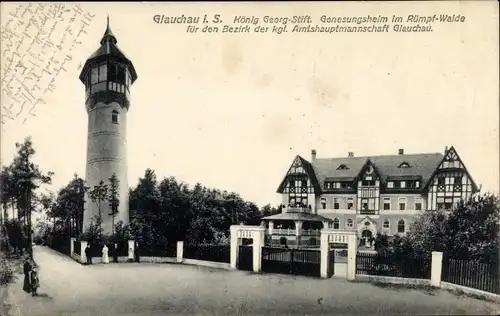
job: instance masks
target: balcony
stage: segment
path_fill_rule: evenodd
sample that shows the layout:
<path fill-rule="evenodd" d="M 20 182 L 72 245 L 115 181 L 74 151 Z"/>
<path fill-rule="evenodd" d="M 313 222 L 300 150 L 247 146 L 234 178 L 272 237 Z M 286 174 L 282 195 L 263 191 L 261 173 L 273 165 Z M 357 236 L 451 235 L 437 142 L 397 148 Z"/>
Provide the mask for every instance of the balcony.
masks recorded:
<path fill-rule="evenodd" d="M 272 231 L 272 235 L 289 236 L 295 236 L 296 234 L 296 230 L 294 229 L 273 229 Z M 321 232 L 319 229 L 311 229 L 309 230 L 301 230 L 300 235 L 303 236 L 320 236 Z"/>
<path fill-rule="evenodd" d="M 286 207 L 285 211 L 287 212 L 294 213 L 312 213 L 312 209 L 308 207 Z"/>
<path fill-rule="evenodd" d="M 379 215 L 379 211 L 373 210 L 360 210 L 359 209 L 358 214 L 363 215 Z"/>
<path fill-rule="evenodd" d="M 296 234 L 296 230 L 294 229 L 273 229 L 272 231 L 272 235 L 292 236 L 295 236 Z"/>
<path fill-rule="evenodd" d="M 319 229 L 311 229 L 309 230 L 302 230 L 301 233 L 302 236 L 320 236 L 321 232 Z"/>

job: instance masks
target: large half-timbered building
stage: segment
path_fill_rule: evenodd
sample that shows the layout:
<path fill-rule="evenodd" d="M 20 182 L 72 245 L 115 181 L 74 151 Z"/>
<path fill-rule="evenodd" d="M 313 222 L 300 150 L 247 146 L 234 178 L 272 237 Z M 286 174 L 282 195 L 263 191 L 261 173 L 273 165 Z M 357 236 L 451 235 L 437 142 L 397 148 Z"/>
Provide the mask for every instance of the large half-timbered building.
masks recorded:
<path fill-rule="evenodd" d="M 368 157 L 356 157 L 350 152 L 346 157 L 334 158 L 316 158 L 316 151 L 312 150 L 310 162 L 300 156 L 296 156 L 277 191 L 283 197 L 283 213 L 264 218 L 274 239 L 293 245 L 316 245 L 319 229 L 326 227 L 337 229 L 356 229 L 362 243 L 369 242 L 378 232 L 393 236 L 397 234 L 405 235 L 415 215 L 426 210 L 450 209 L 462 199 L 466 199 L 474 194 L 478 189 L 456 150 L 452 147 L 441 153 L 406 154 L 402 148 L 398 154 Z"/>

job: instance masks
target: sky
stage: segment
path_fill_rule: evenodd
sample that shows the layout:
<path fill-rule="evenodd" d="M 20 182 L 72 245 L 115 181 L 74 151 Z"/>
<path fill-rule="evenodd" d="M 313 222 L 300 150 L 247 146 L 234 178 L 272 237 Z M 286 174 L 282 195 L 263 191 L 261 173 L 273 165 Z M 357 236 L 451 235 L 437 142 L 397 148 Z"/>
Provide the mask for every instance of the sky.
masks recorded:
<path fill-rule="evenodd" d="M 9 164 L 15 152 L 15 144 L 31 134 L 36 151 L 35 161 L 43 170 L 55 172 L 50 190 L 55 191 L 69 182 L 75 172 L 84 178 L 86 161 L 87 116 L 84 103 L 85 88 L 78 78 L 83 63 L 98 47 L 106 26 L 106 16 L 110 15 L 110 25 L 120 48 L 134 64 L 138 77 L 131 90 L 131 105 L 128 115 L 128 166 L 129 186 L 135 186 L 147 167 L 154 169 L 159 179 L 172 176 L 191 185 L 199 182 L 205 186 L 239 193 L 242 197 L 260 205 L 281 203 L 276 189 L 297 154 L 309 160 L 311 149 L 317 149 L 317 158 L 345 156 L 351 151 L 357 156 L 395 154 L 403 147 L 406 153 L 443 152 L 446 146 L 454 145 L 473 178 L 486 191 L 499 192 L 499 174 L 498 5 L 492 2 L 375 4 L 354 3 L 197 3 L 116 3 L 80 3 L 81 9 L 94 15 L 81 44 L 71 52 L 71 60 L 54 82 L 55 90 L 44 95 L 45 104 L 37 105 L 36 114 L 24 122 L 20 119 L 7 120 L 1 127 L 1 161 Z M 179 15 L 200 15 L 217 13 L 228 24 L 236 14 L 250 16 L 308 14 L 317 22 L 323 13 L 338 16 L 391 14 L 463 14 L 468 19 L 463 23 L 435 24 L 432 33 L 348 33 L 326 34 L 301 33 L 267 34 L 225 34 L 187 33 L 185 25 L 155 24 L 153 18 L 154 14 Z M 16 8 L 16 3 L 1 3 L 2 22 Z M 2 106 L 9 101 L 2 88 Z M 2 54 L 2 66 L 7 58 Z"/>

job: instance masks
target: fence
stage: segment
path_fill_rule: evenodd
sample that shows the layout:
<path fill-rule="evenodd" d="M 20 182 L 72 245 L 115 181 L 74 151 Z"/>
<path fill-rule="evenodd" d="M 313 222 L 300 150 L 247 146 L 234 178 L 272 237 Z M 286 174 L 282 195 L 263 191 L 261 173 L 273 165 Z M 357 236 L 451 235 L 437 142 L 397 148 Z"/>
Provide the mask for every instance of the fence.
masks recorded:
<path fill-rule="evenodd" d="M 230 263 L 230 245 L 184 245 L 183 253 L 183 257 L 187 259 L 191 259 L 215 262 Z"/>
<path fill-rule="evenodd" d="M 398 277 L 422 279 L 430 279 L 431 273 L 431 261 L 423 258 L 391 257 L 387 257 L 376 254 L 358 252 L 356 259 L 356 274 Z"/>
<path fill-rule="evenodd" d="M 139 245 L 138 252 L 139 256 L 144 257 L 176 257 L 177 249 L 177 243 L 168 243 L 166 244 L 144 245 Z M 128 252 L 128 247 L 127 250 Z"/>
<path fill-rule="evenodd" d="M 483 263 L 476 260 L 463 260 L 451 258 L 443 255 L 442 270 L 442 281 L 443 281 L 484 291 L 497 294 L 500 294 L 499 273 L 497 265 L 492 263 Z"/>
<path fill-rule="evenodd" d="M 63 236 L 54 236 L 52 240 L 51 239 L 48 245 L 48 246 L 54 250 L 66 255 L 69 256 L 71 255 L 71 241 L 69 237 Z"/>
<path fill-rule="evenodd" d="M 319 250 L 299 249 L 292 249 L 268 247 L 262 247 L 262 257 L 261 259 L 263 272 L 311 276 L 320 277 L 321 252 Z"/>

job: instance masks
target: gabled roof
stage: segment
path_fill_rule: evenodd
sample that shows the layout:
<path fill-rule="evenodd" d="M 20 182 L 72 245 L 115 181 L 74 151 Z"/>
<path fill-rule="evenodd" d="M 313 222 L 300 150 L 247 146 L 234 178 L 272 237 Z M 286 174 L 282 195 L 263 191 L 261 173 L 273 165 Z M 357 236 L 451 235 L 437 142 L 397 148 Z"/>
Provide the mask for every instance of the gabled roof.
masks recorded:
<path fill-rule="evenodd" d="M 311 164 L 309 162 L 299 155 L 298 155 L 293 159 L 294 163 L 296 159 L 300 160 L 302 166 L 309 177 L 316 190 L 320 191 L 320 188 L 318 184 L 319 183 L 313 168 Z M 291 167 L 292 169 L 293 163 L 292 165 L 287 172 L 284 177 L 279 186 L 277 190 L 277 194 L 278 193 L 282 192 L 285 186 L 287 176 L 290 171 Z"/>
<path fill-rule="evenodd" d="M 477 185 L 470 174 L 464 163 L 458 154 L 458 153 L 454 147 L 455 146 L 451 146 L 445 153 L 442 157 L 438 164 L 438 167 L 445 161 L 446 161 L 450 154 L 451 154 L 455 155 L 457 160 L 461 163 L 468 178 L 470 179 L 472 186 L 473 191 L 475 192 L 479 189 Z M 436 173 L 438 172 L 438 168 L 437 167 L 436 168 L 431 175 L 429 180 L 433 178 Z M 431 183 L 427 182 L 425 184 L 425 188 Z"/>
<path fill-rule="evenodd" d="M 326 158 L 327 159 L 317 158 L 312 162 L 312 166 L 318 179 L 320 187 L 324 187 L 324 181 L 355 180 L 369 159 L 373 164 L 380 175 L 384 183 L 389 179 L 408 178 L 420 179 L 424 184 L 429 181 L 433 173 L 439 165 L 443 158 L 442 153 L 427 153 L 425 154 L 384 155 L 383 156 L 361 157 Z M 398 168 L 404 162 L 410 164 L 411 168 Z M 349 169 L 345 170 L 337 169 L 341 164 L 345 164 Z"/>

